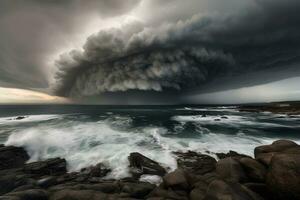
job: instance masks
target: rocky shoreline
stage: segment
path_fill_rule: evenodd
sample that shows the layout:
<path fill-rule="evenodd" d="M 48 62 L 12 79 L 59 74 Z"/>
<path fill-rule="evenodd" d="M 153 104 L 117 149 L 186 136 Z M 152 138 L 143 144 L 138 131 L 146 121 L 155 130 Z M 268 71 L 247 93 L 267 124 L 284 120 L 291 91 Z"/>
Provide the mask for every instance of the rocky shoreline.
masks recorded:
<path fill-rule="evenodd" d="M 77 172 L 68 173 L 66 168 L 67 164 L 63 158 L 55 158 L 39 162 L 27 163 L 29 157 L 24 148 L 0 145 L 0 200 L 74 200 L 121 199 L 125 200 L 134 199 L 163 200 L 163 199 L 186 200 L 260 200 L 264 199 L 273 200 L 293 200 L 300 199 L 300 146 L 292 141 L 284 140 L 279 140 L 269 145 L 259 146 L 254 149 L 255 158 L 232 151 L 217 154 L 219 161 L 208 155 L 191 152 L 173 152 L 177 159 L 178 168 L 174 172 L 167 173 L 168 169 L 164 169 L 160 164 L 136 152 L 131 153 L 128 157 L 131 176 L 120 180 L 105 180 L 103 179 L 111 170 L 100 163 Z M 142 175 L 156 175 L 162 177 L 162 181 L 159 185 L 138 181 Z"/>

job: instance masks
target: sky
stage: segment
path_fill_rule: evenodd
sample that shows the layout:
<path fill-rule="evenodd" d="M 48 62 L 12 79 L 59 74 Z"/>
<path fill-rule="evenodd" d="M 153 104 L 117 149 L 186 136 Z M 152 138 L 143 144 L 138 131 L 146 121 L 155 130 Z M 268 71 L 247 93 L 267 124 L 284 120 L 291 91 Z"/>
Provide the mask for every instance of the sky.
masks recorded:
<path fill-rule="evenodd" d="M 95 104 L 130 104 L 239 103 L 300 100 L 300 90 L 298 86 L 300 82 L 300 0 L 186 0 L 64 0 L 1 0 L 0 5 L 0 103 L 72 103 Z"/>

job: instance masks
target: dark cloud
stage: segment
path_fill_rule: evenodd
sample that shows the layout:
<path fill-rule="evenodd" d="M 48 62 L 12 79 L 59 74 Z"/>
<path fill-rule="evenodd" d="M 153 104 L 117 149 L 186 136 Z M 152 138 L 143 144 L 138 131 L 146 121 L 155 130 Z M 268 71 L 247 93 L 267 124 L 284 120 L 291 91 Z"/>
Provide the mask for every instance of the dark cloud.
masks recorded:
<path fill-rule="evenodd" d="M 139 0 L 129 0 L 125 1 L 121 0 L 57 0 L 0 0 L 0 86 L 16 87 L 21 88 L 47 88 L 51 75 L 53 63 L 51 56 L 66 45 L 75 42 L 78 34 L 84 30 L 89 22 L 97 18 L 101 19 L 125 14 L 139 4 Z"/>
<path fill-rule="evenodd" d="M 251 9 L 228 13 L 216 13 L 205 15 L 196 15 L 186 20 L 178 20 L 174 23 L 164 23 L 160 26 L 144 26 L 140 24 L 133 24 L 117 29 L 102 30 L 98 33 L 89 37 L 82 50 L 75 50 L 69 53 L 62 55 L 56 63 L 59 69 L 56 79 L 55 91 L 57 95 L 76 97 L 95 95 L 107 92 L 121 92 L 134 90 L 167 91 L 173 90 L 184 91 L 204 86 L 216 80 L 226 77 L 233 77 L 255 72 L 259 74 L 272 70 L 283 69 L 288 65 L 298 68 L 300 48 L 300 12 L 300 2 L 296 0 L 257 0 Z M 248 84 L 255 84 L 262 81 L 271 81 L 271 79 L 250 80 Z M 288 77 L 297 75 L 290 71 Z M 241 86 L 237 82 L 236 86 Z"/>

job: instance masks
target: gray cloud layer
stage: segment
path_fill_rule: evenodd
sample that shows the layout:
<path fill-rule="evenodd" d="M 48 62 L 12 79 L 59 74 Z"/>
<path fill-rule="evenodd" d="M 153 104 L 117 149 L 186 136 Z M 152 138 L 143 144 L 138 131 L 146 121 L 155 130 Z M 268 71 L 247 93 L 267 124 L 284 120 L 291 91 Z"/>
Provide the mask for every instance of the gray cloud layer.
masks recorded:
<path fill-rule="evenodd" d="M 243 10 L 239 13 L 216 13 L 209 15 L 194 15 L 189 19 L 164 24 L 157 27 L 157 22 L 147 26 L 137 23 L 125 26 L 119 29 L 104 30 L 89 37 L 82 50 L 75 50 L 69 53 L 62 55 L 56 63 L 59 69 L 56 78 L 55 93 L 62 96 L 77 97 L 95 95 L 102 93 L 135 90 L 165 91 L 174 90 L 183 91 L 207 84 L 219 78 L 238 76 L 242 74 L 278 69 L 292 64 L 299 63 L 300 41 L 300 2 L 296 0 L 257 0 L 255 5 L 248 10 Z M 251 84 L 255 84 L 255 80 L 251 80 Z M 296 75 L 291 72 L 290 76 Z"/>
<path fill-rule="evenodd" d="M 23 88 L 47 88 L 49 80 L 51 77 L 51 63 L 53 66 L 53 60 L 49 60 L 49 55 L 53 54 L 60 48 L 76 39 L 75 35 L 81 32 L 93 18 L 107 18 L 117 16 L 126 13 L 138 4 L 139 0 L 51 0 L 0 0 L 0 86 L 5 86 Z"/>

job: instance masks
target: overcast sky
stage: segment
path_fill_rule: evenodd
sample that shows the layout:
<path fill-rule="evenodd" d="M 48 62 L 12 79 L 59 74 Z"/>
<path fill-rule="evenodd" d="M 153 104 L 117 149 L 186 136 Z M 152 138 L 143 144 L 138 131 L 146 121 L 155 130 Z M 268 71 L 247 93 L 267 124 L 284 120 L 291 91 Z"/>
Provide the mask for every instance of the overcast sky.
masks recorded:
<path fill-rule="evenodd" d="M 1 0 L 0 8 L 0 103 L 100 103 L 127 104 L 230 103 L 265 102 L 287 100 L 300 100 L 300 91 L 297 87 L 300 83 L 300 0 L 186 0 L 71 0 Z"/>

